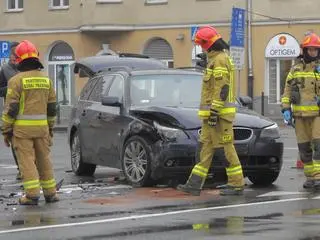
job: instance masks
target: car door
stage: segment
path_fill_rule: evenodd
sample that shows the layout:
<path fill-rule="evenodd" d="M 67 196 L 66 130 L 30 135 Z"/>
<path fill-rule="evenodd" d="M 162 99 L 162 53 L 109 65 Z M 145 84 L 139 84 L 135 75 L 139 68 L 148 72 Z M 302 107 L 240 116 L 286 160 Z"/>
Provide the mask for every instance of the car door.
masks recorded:
<path fill-rule="evenodd" d="M 79 134 L 81 146 L 82 156 L 85 162 L 94 163 L 95 161 L 95 153 L 94 144 L 92 140 L 94 133 L 91 131 L 93 130 L 91 126 L 91 120 L 94 116 L 94 111 L 92 111 L 93 107 L 91 107 L 97 103 L 94 101 L 92 92 L 93 92 L 103 77 L 100 75 L 90 79 L 82 92 L 80 96 L 85 95 L 87 99 L 83 100 L 79 99 L 79 105 L 77 110 L 78 114 L 79 122 Z"/>
<path fill-rule="evenodd" d="M 121 146 L 120 145 L 121 141 L 120 140 L 122 136 L 130 121 L 130 118 L 126 116 L 126 92 L 125 77 L 120 74 L 113 74 L 113 78 L 111 86 L 103 94 L 103 96 L 107 96 L 118 97 L 118 98 L 122 104 L 122 107 L 105 106 L 101 105 L 101 109 L 100 114 L 98 117 L 100 129 L 96 136 L 95 136 L 98 141 L 97 148 L 98 146 L 98 152 L 97 150 L 99 161 L 105 165 L 110 167 L 121 168 L 120 157 Z"/>

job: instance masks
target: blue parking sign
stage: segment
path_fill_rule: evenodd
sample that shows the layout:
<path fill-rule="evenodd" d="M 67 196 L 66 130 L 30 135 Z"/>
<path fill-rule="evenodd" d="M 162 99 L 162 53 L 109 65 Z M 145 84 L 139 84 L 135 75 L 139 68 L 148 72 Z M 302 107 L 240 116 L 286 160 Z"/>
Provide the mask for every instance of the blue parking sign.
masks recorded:
<path fill-rule="evenodd" d="M 0 56 L 1 60 L 3 58 L 9 58 L 10 54 L 10 42 L 8 41 L 0 41 Z"/>

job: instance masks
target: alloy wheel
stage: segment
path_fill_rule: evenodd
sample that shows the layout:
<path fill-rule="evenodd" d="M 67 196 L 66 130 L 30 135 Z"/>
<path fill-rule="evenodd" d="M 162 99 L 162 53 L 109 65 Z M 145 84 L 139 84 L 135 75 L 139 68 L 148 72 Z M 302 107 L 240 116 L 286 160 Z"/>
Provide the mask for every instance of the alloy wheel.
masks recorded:
<path fill-rule="evenodd" d="M 130 179 L 132 182 L 136 183 L 142 180 L 144 177 L 146 173 L 147 169 L 147 154 L 145 149 L 141 143 L 137 141 L 132 141 L 131 143 L 127 145 L 125 150 L 124 153 L 124 169 L 127 175 Z"/>
<path fill-rule="evenodd" d="M 71 160 L 72 168 L 75 172 L 76 171 L 79 169 L 81 156 L 80 148 L 80 144 L 79 137 L 76 135 L 73 139 L 73 140 L 71 148 Z"/>

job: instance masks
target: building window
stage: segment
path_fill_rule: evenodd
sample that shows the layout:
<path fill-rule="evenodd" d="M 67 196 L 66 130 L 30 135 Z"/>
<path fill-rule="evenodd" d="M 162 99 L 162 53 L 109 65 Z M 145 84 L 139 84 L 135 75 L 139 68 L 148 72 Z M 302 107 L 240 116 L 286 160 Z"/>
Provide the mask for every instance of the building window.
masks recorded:
<path fill-rule="evenodd" d="M 7 10 L 10 11 L 19 11 L 23 10 L 23 0 L 7 0 Z"/>
<path fill-rule="evenodd" d="M 145 0 L 145 4 L 149 5 L 154 4 L 167 4 L 168 2 L 168 0 Z"/>
<path fill-rule="evenodd" d="M 267 65 L 268 65 L 268 69 L 269 91 L 269 103 L 274 104 L 278 104 L 284 91 L 284 89 L 286 78 L 291 68 L 295 61 L 296 60 L 290 59 L 269 59 Z"/>
<path fill-rule="evenodd" d="M 69 0 L 51 0 L 50 3 L 50 8 L 55 9 L 64 9 L 69 8 Z"/>

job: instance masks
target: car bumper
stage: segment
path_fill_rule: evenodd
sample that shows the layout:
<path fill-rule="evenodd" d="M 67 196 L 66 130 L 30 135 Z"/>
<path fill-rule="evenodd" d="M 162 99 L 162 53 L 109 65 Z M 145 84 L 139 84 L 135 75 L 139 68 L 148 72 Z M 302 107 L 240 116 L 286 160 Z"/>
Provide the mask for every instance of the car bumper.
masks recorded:
<path fill-rule="evenodd" d="M 174 177 L 185 177 L 189 175 L 196 161 L 197 150 L 198 148 L 196 143 L 190 142 L 181 144 L 157 142 L 153 147 L 153 153 L 154 155 L 151 167 L 152 169 L 151 178 L 156 179 Z M 272 140 L 268 141 L 257 141 L 254 143 L 235 143 L 236 150 L 243 168 L 244 176 L 251 172 L 276 171 L 280 171 L 282 166 L 283 144 L 280 140 Z M 225 168 L 227 164 L 223 150 L 218 149 L 214 156 L 211 172 L 225 172 Z"/>

